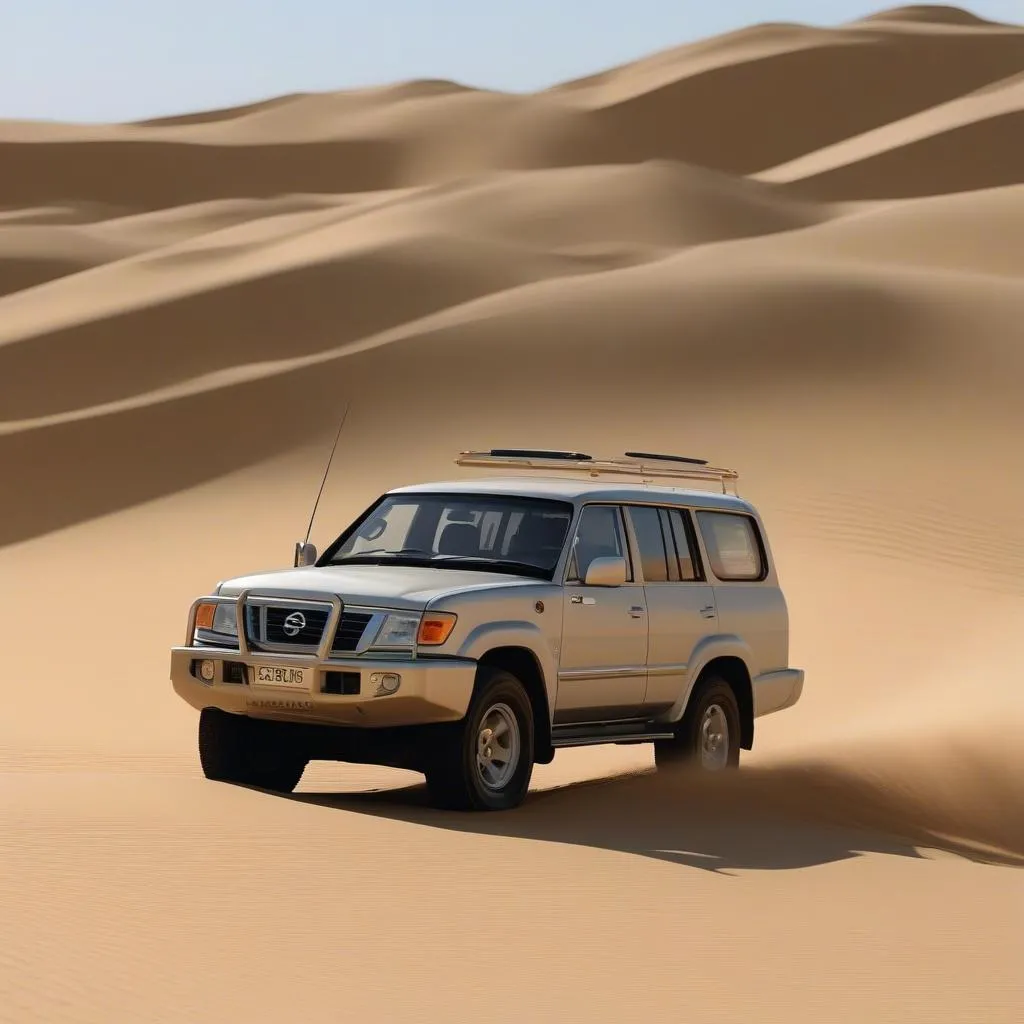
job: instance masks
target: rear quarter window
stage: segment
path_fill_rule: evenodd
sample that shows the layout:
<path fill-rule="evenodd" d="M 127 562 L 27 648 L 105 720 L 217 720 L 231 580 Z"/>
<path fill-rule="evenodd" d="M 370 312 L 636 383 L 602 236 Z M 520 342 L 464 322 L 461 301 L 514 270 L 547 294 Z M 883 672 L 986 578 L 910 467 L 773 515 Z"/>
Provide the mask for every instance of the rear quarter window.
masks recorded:
<path fill-rule="evenodd" d="M 697 518 L 713 573 L 721 581 L 757 581 L 764 578 L 767 568 L 764 553 L 756 525 L 749 516 L 741 514 L 698 510 Z"/>

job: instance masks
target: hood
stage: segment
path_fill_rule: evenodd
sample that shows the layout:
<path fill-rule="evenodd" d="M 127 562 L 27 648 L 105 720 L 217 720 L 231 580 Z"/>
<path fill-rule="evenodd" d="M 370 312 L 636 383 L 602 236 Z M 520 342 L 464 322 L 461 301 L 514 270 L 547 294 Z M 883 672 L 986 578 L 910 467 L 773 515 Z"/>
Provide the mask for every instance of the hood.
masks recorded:
<path fill-rule="evenodd" d="M 305 567 L 271 571 L 232 578 L 221 583 L 217 593 L 226 596 L 237 596 L 242 590 L 249 589 L 263 596 L 317 597 L 321 595 L 338 595 L 347 604 L 361 604 L 399 609 L 420 610 L 437 598 L 467 591 L 533 585 L 541 581 L 529 577 L 446 568 L 364 565 L 345 566 Z"/>

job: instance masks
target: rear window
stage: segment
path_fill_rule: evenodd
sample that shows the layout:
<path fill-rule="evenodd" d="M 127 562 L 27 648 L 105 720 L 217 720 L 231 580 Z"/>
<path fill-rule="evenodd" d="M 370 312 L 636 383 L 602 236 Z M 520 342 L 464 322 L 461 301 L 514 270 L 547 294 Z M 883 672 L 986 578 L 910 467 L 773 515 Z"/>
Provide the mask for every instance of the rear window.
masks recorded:
<path fill-rule="evenodd" d="M 764 577 L 766 568 L 763 552 L 755 524 L 750 517 L 740 514 L 699 510 L 697 516 L 712 570 L 717 578 L 724 581 L 744 581 L 759 580 Z"/>

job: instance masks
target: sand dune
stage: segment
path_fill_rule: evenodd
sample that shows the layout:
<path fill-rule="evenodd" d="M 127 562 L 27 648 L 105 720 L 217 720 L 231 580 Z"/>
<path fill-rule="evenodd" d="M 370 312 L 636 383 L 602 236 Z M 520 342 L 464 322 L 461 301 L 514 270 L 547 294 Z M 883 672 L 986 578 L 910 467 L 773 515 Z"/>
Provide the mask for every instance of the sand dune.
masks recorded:
<path fill-rule="evenodd" d="M 1024 134 L 1024 77 L 1017 73 L 1006 81 L 994 83 L 974 93 L 826 148 L 757 175 L 760 180 L 773 183 L 799 184 L 801 194 L 823 199 L 870 198 L 896 198 L 980 189 L 1019 182 L 1024 172 L 1024 148 L 1019 143 Z"/>
<path fill-rule="evenodd" d="M 1019 28 L 991 27 L 958 32 L 938 31 L 930 20 L 913 29 L 887 22 L 857 23 L 828 31 L 795 25 L 762 25 L 717 39 L 678 49 L 612 72 L 566 94 L 593 114 L 605 137 L 614 139 L 617 150 L 633 159 L 659 154 L 744 174 L 769 168 L 941 104 L 1020 70 L 1024 37 Z"/>
<path fill-rule="evenodd" d="M 867 15 L 852 24 L 892 23 L 896 24 L 905 23 L 938 26 L 977 27 L 989 27 L 1002 24 L 979 16 L 967 10 L 948 5 L 927 5 L 923 4 L 891 8 Z"/>
<path fill-rule="evenodd" d="M 812 31 L 799 26 L 760 26 L 713 42 L 684 47 L 569 87 L 529 96 L 508 95 L 440 83 L 419 83 L 351 93 L 291 96 L 230 110 L 131 125 L 80 126 L 0 122 L 0 159 L 7 170 L 0 188 L 0 204 L 32 205 L 68 196 L 147 209 L 241 196 L 362 191 L 444 181 L 479 172 L 671 159 L 743 174 L 766 170 L 948 102 L 1020 71 L 1024 55 L 1024 30 L 996 25 L 968 26 L 952 32 L 946 22 L 886 20 Z M 982 148 L 972 166 L 982 169 L 1003 150 Z M 1004 137 L 1017 130 L 1010 117 Z"/>
<path fill-rule="evenodd" d="M 0 612 L 6 625 L 0 775 L 0 1021 L 447 1020 L 710 1020 L 1016 1022 L 1024 1005 L 1022 908 L 1024 679 L 1015 652 L 1024 627 L 1024 151 L 1021 119 L 1024 27 L 994 24 L 956 7 L 919 6 L 887 10 L 833 29 L 774 23 L 699 41 L 529 95 L 509 95 L 442 80 L 265 98 L 246 105 L 115 125 L 0 123 Z M 532 797 L 515 813 L 468 818 L 429 810 L 417 774 L 315 764 L 290 800 L 205 782 L 195 761 L 195 717 L 166 683 L 168 646 L 179 641 L 189 600 L 227 575 L 289 563 L 344 407 L 350 414 L 312 537 L 321 546 L 384 488 L 416 479 L 460 477 L 455 451 L 494 444 L 684 451 L 733 465 L 767 520 L 790 606 L 793 662 L 808 671 L 801 704 L 758 725 L 756 750 L 729 784 L 706 789 L 654 769 L 648 749 L 612 747 L 563 752 L 537 772 Z M 495 980 L 513 975 L 517 998 L 496 995 Z"/>
<path fill-rule="evenodd" d="M 889 203 L 866 203 L 850 209 L 849 214 L 817 229 L 813 234 L 795 234 L 774 240 L 780 248 L 804 249 L 808 244 L 835 257 L 852 258 L 871 263 L 896 263 L 917 268 L 934 267 L 971 274 L 1004 275 L 1015 280 L 1024 274 L 1024 249 L 1017 243 L 1024 228 L 1024 189 L 1018 184 L 1003 187 Z"/>

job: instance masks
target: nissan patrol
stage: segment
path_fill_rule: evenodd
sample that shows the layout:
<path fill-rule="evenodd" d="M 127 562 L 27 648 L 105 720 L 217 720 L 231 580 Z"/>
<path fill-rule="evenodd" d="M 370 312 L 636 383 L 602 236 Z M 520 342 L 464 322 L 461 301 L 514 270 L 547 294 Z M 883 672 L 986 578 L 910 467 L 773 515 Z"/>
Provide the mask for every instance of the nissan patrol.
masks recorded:
<path fill-rule="evenodd" d="M 738 474 L 691 458 L 631 452 L 620 458 L 596 458 L 577 452 L 495 449 L 460 454 L 457 465 L 506 470 L 510 475 L 394 488 L 379 498 L 319 555 L 310 543 L 297 544 L 293 567 L 230 579 L 191 604 L 184 645 L 171 650 L 170 678 L 177 694 L 199 711 L 198 754 L 206 778 L 286 792 L 295 789 L 309 760 L 322 759 L 397 766 L 422 772 L 436 805 L 469 810 L 508 810 L 524 800 L 535 763 L 549 763 L 558 749 L 579 745 L 653 743 L 655 761 L 713 773 L 737 767 L 741 749 L 752 749 L 756 718 L 793 706 L 802 694 L 804 671 L 788 666 L 789 615 L 761 518 L 753 505 L 727 490 Z M 684 480 L 713 482 L 720 490 L 681 488 Z"/>

